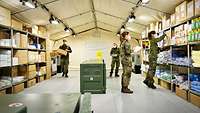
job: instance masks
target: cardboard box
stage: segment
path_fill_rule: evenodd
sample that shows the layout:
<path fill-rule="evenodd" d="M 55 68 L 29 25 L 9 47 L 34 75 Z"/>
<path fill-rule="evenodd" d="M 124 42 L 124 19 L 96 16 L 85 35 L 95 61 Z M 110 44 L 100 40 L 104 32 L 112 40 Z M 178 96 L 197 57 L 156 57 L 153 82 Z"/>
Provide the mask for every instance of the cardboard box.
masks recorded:
<path fill-rule="evenodd" d="M 36 65 L 29 65 L 29 69 L 28 67 L 29 72 L 34 71 L 36 71 Z"/>
<path fill-rule="evenodd" d="M 171 20 L 171 25 L 177 24 L 176 23 L 176 14 L 172 14 L 170 18 Z"/>
<path fill-rule="evenodd" d="M 192 93 L 190 93 L 189 96 L 189 101 L 193 104 L 199 107 L 200 107 L 200 96 L 196 95 Z"/>
<path fill-rule="evenodd" d="M 181 19 L 180 12 L 180 6 L 177 6 L 175 9 L 176 22 L 176 23 L 180 22 L 180 17 Z"/>
<path fill-rule="evenodd" d="M 171 89 L 171 84 L 169 82 L 162 80 L 160 80 L 160 85 L 164 88 L 165 88 L 169 90 Z"/>
<path fill-rule="evenodd" d="M 7 26 L 11 26 L 11 12 L 9 10 L 2 7 L 0 7 L 0 24 Z"/>
<path fill-rule="evenodd" d="M 61 55 L 66 55 L 67 53 L 67 51 L 60 49 L 59 50 L 58 48 L 57 53 Z"/>
<path fill-rule="evenodd" d="M 24 83 L 23 83 L 13 86 L 13 91 L 14 93 L 18 93 L 24 90 Z"/>
<path fill-rule="evenodd" d="M 19 21 L 14 19 L 11 19 L 11 27 L 13 27 L 13 28 L 18 30 L 22 30 L 23 25 L 24 24 Z"/>
<path fill-rule="evenodd" d="M 18 57 L 14 57 L 12 58 L 13 64 L 13 66 L 20 64 L 19 63 Z"/>
<path fill-rule="evenodd" d="M 20 45 L 21 48 L 27 48 L 28 42 L 28 40 L 27 42 L 28 38 L 27 35 L 21 34 Z"/>
<path fill-rule="evenodd" d="M 27 50 L 17 50 L 14 57 L 18 57 L 18 60 L 19 64 L 27 64 L 28 62 L 27 56 L 28 52 Z"/>
<path fill-rule="evenodd" d="M 200 0 L 195 0 L 195 15 L 199 15 L 200 13 Z"/>
<path fill-rule="evenodd" d="M 28 74 L 27 78 L 30 79 L 36 77 L 36 71 L 29 71 Z"/>
<path fill-rule="evenodd" d="M 1 90 L 0 92 L 0 96 L 6 95 L 6 90 Z"/>
<path fill-rule="evenodd" d="M 19 66 L 18 72 L 20 73 L 18 74 L 22 76 L 27 75 L 28 70 L 27 67 L 28 66 Z"/>
<path fill-rule="evenodd" d="M 190 18 L 194 16 L 195 15 L 194 12 L 195 12 L 194 5 L 194 1 L 192 0 L 191 2 L 187 3 L 187 18 Z"/>
<path fill-rule="evenodd" d="M 42 26 L 38 26 L 38 35 L 44 37 L 44 38 L 47 37 L 47 29 L 46 28 Z"/>
<path fill-rule="evenodd" d="M 38 62 L 38 52 L 29 51 L 28 54 L 28 61 L 29 63 L 33 63 Z"/>
<path fill-rule="evenodd" d="M 176 87 L 176 95 L 180 97 L 185 100 L 188 100 L 188 92 L 185 90 L 181 89 L 178 87 Z"/>
<path fill-rule="evenodd" d="M 15 41 L 16 46 L 13 45 L 13 47 L 20 47 L 21 34 L 18 32 L 14 34 L 13 37 L 13 38 Z"/>
<path fill-rule="evenodd" d="M 31 80 L 30 79 L 27 83 L 27 86 L 30 87 L 34 86 L 36 83 L 36 79 L 35 78 Z"/>
<path fill-rule="evenodd" d="M 18 76 L 18 67 L 12 67 L 12 75 L 13 77 Z"/>
<path fill-rule="evenodd" d="M 186 1 L 181 4 L 180 5 L 180 21 L 186 20 L 187 16 L 187 1 Z"/>
<path fill-rule="evenodd" d="M 0 39 L 9 39 L 10 37 L 9 33 L 0 31 Z"/>
<path fill-rule="evenodd" d="M 32 28 L 32 33 L 38 35 L 38 26 L 37 25 L 33 25 Z"/>

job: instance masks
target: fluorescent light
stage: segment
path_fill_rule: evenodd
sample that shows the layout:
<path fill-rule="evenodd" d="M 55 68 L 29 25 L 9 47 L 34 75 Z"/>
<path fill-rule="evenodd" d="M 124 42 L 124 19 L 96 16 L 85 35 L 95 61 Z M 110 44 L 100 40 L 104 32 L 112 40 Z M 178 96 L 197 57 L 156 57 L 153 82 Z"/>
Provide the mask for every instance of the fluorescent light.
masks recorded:
<path fill-rule="evenodd" d="M 141 0 L 142 5 L 145 5 L 149 3 L 151 1 L 149 0 Z"/>
<path fill-rule="evenodd" d="M 135 17 L 134 13 L 130 13 L 132 14 L 128 17 L 128 21 L 129 23 L 132 22 L 136 19 L 136 15 Z"/>
<path fill-rule="evenodd" d="M 129 18 L 128 21 L 130 23 L 134 21 L 136 19 L 132 18 Z"/>
<path fill-rule="evenodd" d="M 66 27 L 65 27 L 64 31 L 68 33 L 70 32 L 70 28 Z"/>
<path fill-rule="evenodd" d="M 51 23 L 54 24 L 58 24 L 60 23 L 56 20 L 51 20 Z"/>
<path fill-rule="evenodd" d="M 124 24 L 121 28 L 121 32 L 125 31 L 125 27 Z"/>
<path fill-rule="evenodd" d="M 50 23 L 53 24 L 59 24 L 59 22 L 52 14 L 49 20 Z"/>
<path fill-rule="evenodd" d="M 30 8 L 36 8 L 36 1 L 34 4 L 33 0 L 20 0 L 21 3 L 22 1 L 22 5 L 24 5 Z"/>

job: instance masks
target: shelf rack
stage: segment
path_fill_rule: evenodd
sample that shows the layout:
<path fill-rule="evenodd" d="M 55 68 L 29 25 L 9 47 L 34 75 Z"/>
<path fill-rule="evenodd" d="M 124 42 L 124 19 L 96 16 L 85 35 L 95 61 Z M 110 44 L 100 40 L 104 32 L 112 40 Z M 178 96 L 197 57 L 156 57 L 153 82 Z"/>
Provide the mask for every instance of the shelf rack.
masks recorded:
<path fill-rule="evenodd" d="M 189 76 L 191 72 L 192 68 L 193 69 L 195 70 L 200 69 L 200 67 L 195 67 L 187 65 L 183 65 L 168 63 L 162 63 L 164 64 L 159 64 L 157 65 L 162 65 L 167 66 L 167 64 L 170 68 L 170 72 L 172 76 L 173 74 L 173 72 L 172 71 L 175 66 L 180 67 L 185 68 L 186 72 L 187 70 L 186 76 L 187 74 L 187 80 L 189 84 L 187 85 L 188 89 L 189 90 L 183 90 L 185 89 L 181 90 L 186 93 L 189 98 L 189 93 L 191 93 L 199 96 L 200 98 L 200 92 L 195 91 L 191 90 L 191 85 L 190 76 Z M 192 47 L 195 46 L 199 46 L 200 48 L 200 39 L 199 41 L 195 41 L 191 42 L 188 41 L 187 43 L 171 45 L 164 46 L 163 48 L 170 48 L 170 50 L 171 50 L 176 47 L 179 47 L 186 46 L 187 50 L 184 52 L 187 52 L 187 56 L 189 60 L 191 57 L 191 51 L 193 50 Z M 170 31 L 171 35 L 170 39 L 172 38 L 173 34 L 174 27 L 175 28 L 179 26 L 184 24 L 188 24 L 192 22 L 190 21 L 196 18 L 199 18 L 200 16 L 200 15 L 195 15 L 197 16 L 194 16 L 190 18 L 186 19 L 186 20 L 166 28 L 167 29 L 164 29 L 160 32 L 159 33 L 163 32 Z M 170 90 L 173 92 L 177 91 L 176 90 L 176 87 L 180 87 L 178 86 L 180 85 L 172 82 L 172 77 L 170 81 L 163 80 L 162 78 L 159 78 L 155 76 L 155 80 L 156 78 L 159 82 L 158 83 L 160 86 L 160 81 L 168 82 L 169 86 L 170 84 L 171 86 Z M 144 66 L 145 65 L 147 65 L 150 63 L 147 61 L 143 61 Z M 140 42 L 142 43 L 148 41 L 148 39 L 145 39 Z M 144 48 L 143 51 L 145 51 L 148 49 Z M 142 72 L 145 73 L 147 72 Z M 142 56 L 144 56 L 143 54 Z"/>
<path fill-rule="evenodd" d="M 44 38 L 40 36 L 30 33 L 29 32 L 17 29 L 8 26 L 2 25 L 0 25 L 0 30 L 1 32 L 5 32 L 9 33 L 9 39 L 14 40 L 14 36 L 16 32 L 17 33 L 23 34 L 27 36 L 27 40 L 28 40 L 32 37 L 36 39 L 36 44 L 43 44 L 43 49 L 37 49 L 39 48 L 33 49 L 31 49 L 27 47 L 21 48 L 23 47 L 14 47 L 13 44 L 12 40 L 10 46 L 0 46 L 0 50 L 7 50 L 11 51 L 11 65 L 7 66 L 4 66 L 0 67 L 0 69 L 4 68 L 8 69 L 9 67 L 11 70 L 11 72 L 7 75 L 6 76 L 11 78 L 11 84 L 7 86 L 3 87 L 0 87 L 0 91 L 1 91 L 5 90 L 7 94 L 15 93 L 13 92 L 15 86 L 23 83 L 27 85 L 29 81 L 29 80 L 36 79 L 41 76 L 34 75 L 36 76 L 28 79 L 27 77 L 29 74 L 28 69 L 30 64 L 28 61 L 27 63 L 14 65 L 13 62 L 12 58 L 14 57 L 14 52 L 16 51 L 20 51 L 22 50 L 27 51 L 27 62 L 28 60 L 28 52 L 31 51 L 38 52 L 38 55 L 40 52 L 44 52 L 45 54 L 45 61 L 41 62 L 35 62 L 34 64 L 36 67 L 36 71 L 38 71 L 41 66 L 45 66 L 47 67 L 46 44 L 46 38 Z M 26 75 L 16 75 L 19 76 L 24 76 L 24 78 L 23 80 L 16 83 L 13 82 L 13 79 L 14 77 L 12 72 L 14 67 L 19 67 L 21 66 L 25 66 L 26 68 Z M 47 74 L 43 74 L 42 76 L 46 79 Z M 29 41 L 27 43 L 27 45 L 29 45 Z M 2 74 L 0 77 L 0 81 L 1 79 Z M 47 69 L 46 67 L 46 71 L 47 73 Z M 2 38 L 1 36 L 0 38 Z M 4 74 L 3 76 L 5 76 Z M 40 82 L 39 80 L 38 82 Z M 42 64 L 44 65 L 41 65 Z"/>

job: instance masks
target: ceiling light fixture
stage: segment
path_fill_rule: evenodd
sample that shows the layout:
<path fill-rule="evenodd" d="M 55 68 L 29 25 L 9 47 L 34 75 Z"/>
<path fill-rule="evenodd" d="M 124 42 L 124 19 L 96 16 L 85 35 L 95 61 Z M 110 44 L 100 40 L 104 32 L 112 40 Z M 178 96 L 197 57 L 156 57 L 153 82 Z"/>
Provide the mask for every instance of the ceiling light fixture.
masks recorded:
<path fill-rule="evenodd" d="M 59 22 L 52 14 L 49 20 L 50 23 L 53 24 L 59 24 Z"/>
<path fill-rule="evenodd" d="M 117 34 L 118 38 L 120 35 L 120 31 L 118 31 Z"/>
<path fill-rule="evenodd" d="M 125 26 L 123 25 L 122 24 L 121 31 L 122 32 L 125 30 Z"/>
<path fill-rule="evenodd" d="M 131 15 L 129 15 L 128 20 L 129 23 L 133 22 L 136 18 L 137 17 L 133 14 L 135 13 L 131 13 Z"/>
<path fill-rule="evenodd" d="M 150 1 L 151 0 L 141 0 L 141 4 L 143 5 L 147 5 Z"/>
<path fill-rule="evenodd" d="M 37 4 L 35 3 L 38 3 L 34 0 L 20 0 L 21 3 L 22 1 L 22 5 L 24 5 L 28 7 L 34 9 L 32 8 L 36 8 Z"/>
<path fill-rule="evenodd" d="M 69 33 L 70 32 L 70 28 L 69 27 L 65 27 L 64 30 L 65 32 Z"/>

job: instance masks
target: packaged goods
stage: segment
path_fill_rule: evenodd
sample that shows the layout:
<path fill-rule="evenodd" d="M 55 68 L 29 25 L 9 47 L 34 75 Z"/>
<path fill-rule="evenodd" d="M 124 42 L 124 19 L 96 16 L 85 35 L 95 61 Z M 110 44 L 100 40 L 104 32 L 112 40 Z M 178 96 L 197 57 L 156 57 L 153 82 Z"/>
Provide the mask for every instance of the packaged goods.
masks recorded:
<path fill-rule="evenodd" d="M 194 9 L 195 11 L 194 6 L 194 1 L 192 0 L 191 2 L 187 3 L 187 18 L 190 18 L 194 16 L 194 11 L 195 13 Z"/>

